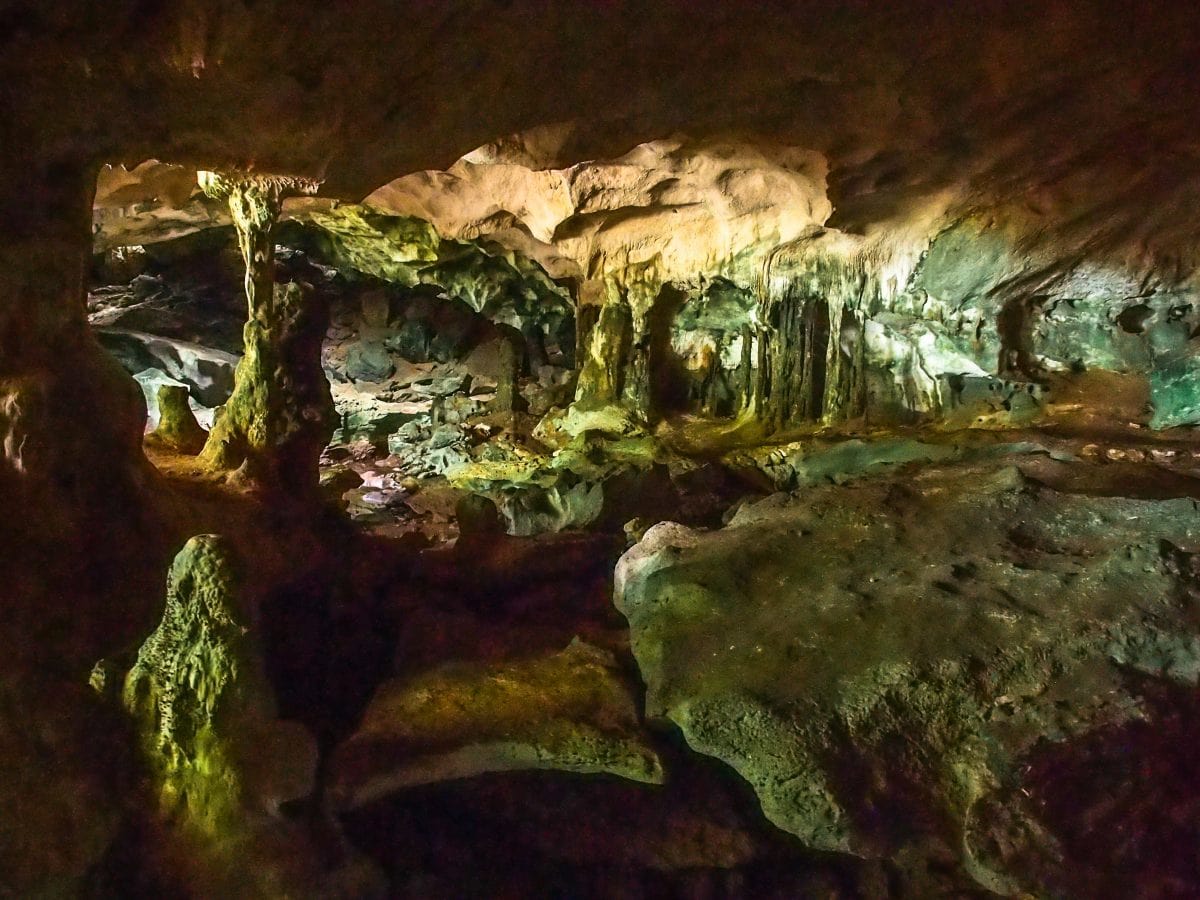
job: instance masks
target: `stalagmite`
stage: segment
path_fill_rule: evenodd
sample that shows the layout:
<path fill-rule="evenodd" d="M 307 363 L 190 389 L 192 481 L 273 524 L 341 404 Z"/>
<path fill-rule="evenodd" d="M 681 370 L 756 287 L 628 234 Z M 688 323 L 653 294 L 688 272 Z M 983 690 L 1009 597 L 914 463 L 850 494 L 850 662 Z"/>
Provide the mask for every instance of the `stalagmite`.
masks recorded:
<path fill-rule="evenodd" d="M 521 366 L 521 353 L 515 342 L 521 338 L 514 335 L 505 335 L 499 342 L 498 382 L 494 399 L 489 403 L 489 410 L 493 412 L 509 413 L 521 410 L 524 405 L 523 399 L 518 392 L 518 385 Z"/>
<path fill-rule="evenodd" d="M 244 262 L 248 317 L 244 332 L 244 356 L 236 371 L 234 391 L 213 428 L 200 458 L 215 469 L 242 470 L 251 481 L 303 494 L 314 492 L 317 484 L 317 460 L 333 429 L 335 412 L 320 361 L 320 344 L 328 324 L 328 309 L 296 283 L 277 288 L 274 281 L 274 244 L 271 232 L 286 194 L 315 192 L 317 185 L 313 181 L 285 176 L 201 172 L 200 185 L 209 196 L 227 200 L 236 229 Z"/>
<path fill-rule="evenodd" d="M 146 440 L 150 442 L 184 454 L 195 455 L 201 452 L 207 439 L 207 432 L 200 426 L 189 404 L 189 393 L 187 387 L 180 385 L 160 385 L 157 396 L 159 415 L 159 424 Z"/>

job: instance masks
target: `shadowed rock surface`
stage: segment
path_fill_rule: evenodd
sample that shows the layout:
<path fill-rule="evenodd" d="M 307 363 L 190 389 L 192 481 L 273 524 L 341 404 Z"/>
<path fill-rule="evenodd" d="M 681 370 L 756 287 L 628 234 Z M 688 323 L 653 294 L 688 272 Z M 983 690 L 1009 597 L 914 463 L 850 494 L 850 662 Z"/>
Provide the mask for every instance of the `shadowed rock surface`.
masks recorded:
<path fill-rule="evenodd" d="M 871 856 L 903 856 L 924 845 L 939 845 L 985 888 L 998 891 L 1047 888 L 1050 868 L 1024 880 L 994 866 L 986 851 L 993 841 L 1031 844 L 1053 859 L 1054 834 L 1020 799 L 1022 761 L 1035 747 L 1121 726 L 1147 714 L 1129 679 L 1136 672 L 1194 688 L 1200 671 L 1190 573 L 1180 574 L 1175 557 L 1190 558 L 1199 537 L 1192 500 L 1146 501 L 1061 494 L 1027 482 L 1015 467 L 928 468 L 903 479 L 876 477 L 845 488 L 820 487 L 742 507 L 726 528 L 708 535 L 668 523 L 657 525 L 617 564 L 617 604 L 630 620 L 633 651 L 648 685 L 647 712 L 677 722 L 691 746 L 728 762 L 754 786 L 768 818 L 812 847 Z M 1000 791 L 1008 804 L 999 822 L 980 813 L 992 791 Z"/>

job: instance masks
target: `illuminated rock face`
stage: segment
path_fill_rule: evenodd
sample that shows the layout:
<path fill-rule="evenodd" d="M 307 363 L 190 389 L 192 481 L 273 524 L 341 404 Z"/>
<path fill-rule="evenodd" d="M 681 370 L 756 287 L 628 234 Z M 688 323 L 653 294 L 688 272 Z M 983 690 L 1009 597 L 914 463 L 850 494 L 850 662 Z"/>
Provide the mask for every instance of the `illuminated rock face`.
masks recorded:
<path fill-rule="evenodd" d="M 317 764 L 317 742 L 302 724 L 278 719 L 273 688 L 267 677 L 253 595 L 246 589 L 230 542 L 214 534 L 192 537 L 175 558 L 168 575 L 165 608 L 161 623 L 142 645 L 123 685 L 123 703 L 136 722 L 140 743 L 160 805 L 160 825 L 170 846 L 183 855 L 186 876 L 194 888 L 212 896 L 278 897 L 303 892 L 348 896 L 375 896 L 377 888 L 372 871 L 344 853 L 325 859 L 317 852 L 313 833 L 282 815 L 282 804 L 308 799 L 314 790 Z"/>
<path fill-rule="evenodd" d="M 1197 382 L 1190 340 L 1200 321 L 1191 268 L 1153 266 L 1148 259 L 1113 253 L 1108 237 L 1112 226 L 1099 212 L 1058 230 L 1027 214 L 980 212 L 961 184 L 943 188 L 855 233 L 828 226 L 838 218 L 826 184 L 826 158 L 796 149 L 771 153 L 748 143 L 712 146 L 675 141 L 643 144 L 623 158 L 560 169 L 539 169 L 520 140 L 470 153 L 444 173 L 423 173 L 394 181 L 366 200 L 393 211 L 425 216 L 447 234 L 493 239 L 575 279 L 582 320 L 591 303 L 600 307 L 598 328 L 581 330 L 583 364 L 577 403 L 615 403 L 653 421 L 665 363 L 653 353 L 669 330 L 676 365 L 687 371 L 664 393 L 688 396 L 683 407 L 734 414 L 746 409 L 772 428 L 866 417 L 880 424 L 919 421 L 1019 423 L 1041 416 L 1057 385 L 1084 371 L 1099 369 L 1126 375 L 1147 387 L 1152 414 L 1134 409 L 1132 417 L 1161 428 L 1195 419 Z M 704 321 L 716 285 L 751 298 L 716 328 Z"/>
<path fill-rule="evenodd" d="M 602 773 L 645 783 L 662 783 L 664 776 L 659 759 L 640 733 L 640 721 L 632 698 L 610 653 L 577 641 L 559 653 L 486 669 L 460 667 L 432 673 L 415 680 L 385 682 L 370 703 L 358 732 L 339 748 L 331 766 L 331 792 L 336 802 L 348 807 L 363 805 L 405 787 L 493 772 L 548 769 L 584 774 Z"/>
<path fill-rule="evenodd" d="M 276 812 L 280 803 L 305 796 L 311 790 L 316 748 L 301 726 L 277 723 L 271 687 L 266 679 L 261 648 L 228 542 L 212 534 L 192 538 L 176 557 L 168 577 L 165 612 L 158 628 L 144 643 L 124 685 L 124 702 L 143 728 L 143 740 L 160 780 L 164 809 L 182 811 L 189 824 L 211 839 L 220 839 L 238 827 L 245 810 L 256 810 L 263 815 Z M 285 743 L 276 739 L 275 732 L 291 734 L 290 764 L 280 767 L 281 759 L 265 765 L 261 754 L 269 745 L 281 750 Z"/>
<path fill-rule="evenodd" d="M 251 481 L 274 488 L 284 488 L 304 500 L 316 493 L 317 460 L 333 429 L 333 404 L 320 362 L 320 346 L 328 326 L 328 308 L 295 282 L 279 288 L 275 283 L 275 249 L 273 230 L 285 192 L 315 192 L 314 183 L 289 177 L 245 175 L 225 176 L 202 171 L 200 184 L 207 194 L 227 200 L 236 229 L 246 271 L 245 290 L 249 313 L 243 336 L 243 356 L 236 371 L 232 394 L 214 424 L 200 458 L 207 464 L 222 470 L 242 470 Z"/>
<path fill-rule="evenodd" d="M 191 455 L 201 453 L 208 435 L 199 424 L 188 402 L 189 394 L 186 385 L 165 385 L 159 387 L 157 396 L 158 424 L 148 439 L 179 452 Z"/>

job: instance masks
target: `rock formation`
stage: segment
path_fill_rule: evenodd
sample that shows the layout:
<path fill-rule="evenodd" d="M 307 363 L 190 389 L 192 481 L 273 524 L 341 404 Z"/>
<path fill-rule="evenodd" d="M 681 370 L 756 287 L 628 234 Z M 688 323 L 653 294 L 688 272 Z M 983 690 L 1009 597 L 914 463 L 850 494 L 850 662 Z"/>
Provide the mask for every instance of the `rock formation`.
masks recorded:
<path fill-rule="evenodd" d="M 302 724 L 280 720 L 266 670 L 254 609 L 227 541 L 212 534 L 191 538 L 173 562 L 168 578 L 163 621 L 140 648 L 123 686 L 123 701 L 135 720 L 158 795 L 164 824 L 192 857 L 194 883 L 207 891 L 244 896 L 279 896 L 300 890 L 325 892 L 338 878 L 347 878 L 346 889 L 369 890 L 369 875 L 351 870 L 330 876 L 312 856 L 313 849 L 302 825 L 285 820 L 282 807 L 288 802 L 308 800 L 314 790 L 317 760 L 316 742 Z"/>
<path fill-rule="evenodd" d="M 1072 496 L 1029 484 L 1016 468 L 992 465 L 927 471 L 915 478 L 877 477 L 850 488 L 811 488 L 795 498 L 743 507 L 724 530 L 705 535 L 671 523 L 658 524 L 617 564 L 617 604 L 630 619 L 634 652 L 646 680 L 648 711 L 678 723 L 691 747 L 730 763 L 753 785 L 768 818 L 815 849 L 878 856 L 930 855 L 931 843 L 944 848 L 988 891 L 1045 890 L 1054 845 L 1033 809 L 1020 803 L 1020 762 L 1040 740 L 1061 741 L 1141 716 L 1139 699 L 1122 673 L 1129 669 L 1194 687 L 1200 670 L 1199 645 L 1179 596 L 1188 586 L 1169 561 L 1179 547 L 1191 554 L 1198 538 L 1191 500 L 1149 501 Z M 989 858 L 990 849 L 1015 843 L 1012 859 Z M 1007 815 L 990 819 L 1006 803 Z"/>
<path fill-rule="evenodd" d="M 196 456 L 203 450 L 208 434 L 199 424 L 190 406 L 188 388 L 180 385 L 161 385 L 158 391 L 157 398 L 158 422 L 153 432 L 148 435 L 147 440 L 159 444 L 177 452 Z"/>
<path fill-rule="evenodd" d="M 285 191 L 315 193 L 316 185 L 303 179 L 256 175 L 226 176 L 202 171 L 201 184 L 207 194 L 227 200 L 235 226 L 246 269 L 245 290 L 249 312 L 245 328 L 243 356 L 237 370 L 232 394 L 215 422 L 200 458 L 206 463 L 221 470 L 240 470 L 252 481 L 304 495 L 313 493 L 318 477 L 316 461 L 332 430 L 332 402 L 320 363 L 320 342 L 328 326 L 328 313 L 296 283 L 276 288 L 273 229 Z"/>
<path fill-rule="evenodd" d="M 576 641 L 556 655 L 502 666 L 492 671 L 459 670 L 431 674 L 413 683 L 385 682 L 369 706 L 359 730 L 339 751 L 333 765 L 333 792 L 345 806 L 359 806 L 409 786 L 499 771 L 549 769 L 580 773 L 603 773 L 642 782 L 660 783 L 664 777 L 660 760 L 642 736 L 632 699 L 622 686 L 611 654 Z"/>
<path fill-rule="evenodd" d="M 1199 28 L 1187 5 L 1121 0 L 671 3 L 328 4 L 298 14 L 281 0 L 88 4 L 51 1 L 0 8 L 0 770 L 0 807 L 0 894 L 116 896 L 324 893 L 779 896 L 1196 895 L 1196 650 L 1200 268 L 1195 239 L 1200 180 Z M 127 670 L 123 700 L 137 737 L 106 702 Z M 558 839 L 566 809 L 578 810 L 579 840 Z M 161 572 L 179 547 L 162 616 Z M 359 849 L 388 874 L 376 885 Z M 647 848 L 622 846 L 622 822 Z"/>

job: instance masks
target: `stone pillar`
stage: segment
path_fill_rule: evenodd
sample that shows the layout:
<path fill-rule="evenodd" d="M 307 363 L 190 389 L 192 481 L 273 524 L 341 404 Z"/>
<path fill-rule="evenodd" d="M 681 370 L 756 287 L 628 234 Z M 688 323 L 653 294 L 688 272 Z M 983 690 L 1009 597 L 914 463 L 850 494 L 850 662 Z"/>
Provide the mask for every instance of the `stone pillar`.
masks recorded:
<path fill-rule="evenodd" d="M 577 407 L 595 409 L 620 403 L 624 391 L 627 359 L 630 351 L 633 330 L 632 311 L 622 295 L 612 295 L 602 306 L 595 324 L 591 329 L 579 377 L 575 400 Z"/>
<path fill-rule="evenodd" d="M 200 458 L 212 468 L 238 472 L 254 483 L 304 497 L 317 494 L 319 453 L 331 436 L 335 417 L 328 384 L 320 365 L 320 347 L 329 322 L 327 306 L 295 284 L 275 286 L 273 229 L 286 194 L 315 192 L 316 183 L 291 177 L 251 174 L 224 175 L 202 171 L 199 182 L 207 195 L 226 199 L 235 225 L 246 269 L 245 282 L 248 316 L 244 332 L 244 354 L 236 372 L 233 393 L 215 423 Z"/>
<path fill-rule="evenodd" d="M 0 540 L 6 549 L 0 556 L 0 584 L 5 584 L 6 602 L 0 635 L 9 649 L 9 656 L 41 655 L 83 674 L 110 644 L 133 638 L 147 609 L 132 584 L 143 564 L 137 558 L 154 554 L 149 485 L 152 472 L 140 448 L 147 410 L 139 386 L 96 342 L 87 323 L 85 275 L 90 258 L 92 206 L 96 169 L 85 161 L 45 158 L 20 171 L 0 167 L 0 218 L 5 236 L 0 242 Z"/>
<path fill-rule="evenodd" d="M 146 439 L 149 444 L 156 444 L 169 450 L 188 455 L 199 455 L 205 444 L 208 434 L 199 424 L 190 406 L 188 387 L 181 385 L 160 385 L 157 395 L 159 422 L 155 429 Z"/>
<path fill-rule="evenodd" d="M 521 350 L 515 345 L 520 336 L 505 334 L 499 340 L 499 363 L 495 396 L 488 406 L 489 412 L 510 413 L 524 410 L 524 399 L 518 392 L 521 363 Z"/>

